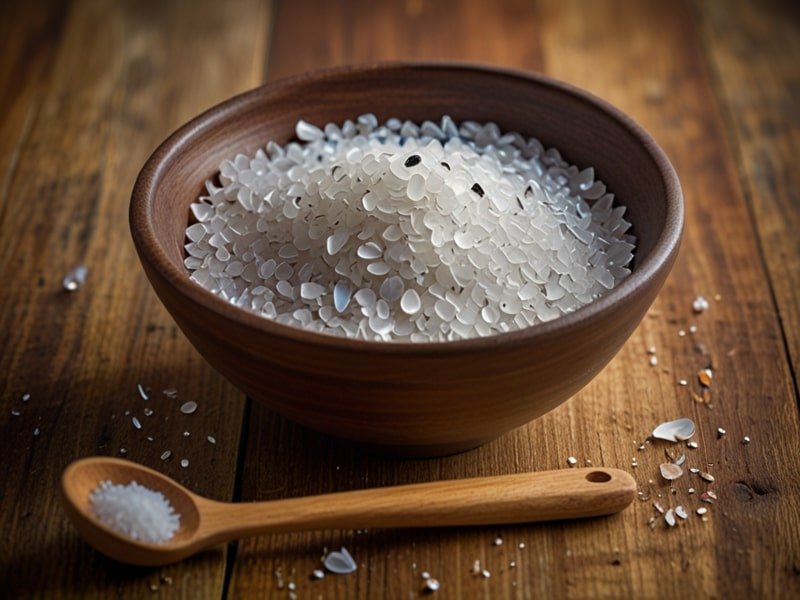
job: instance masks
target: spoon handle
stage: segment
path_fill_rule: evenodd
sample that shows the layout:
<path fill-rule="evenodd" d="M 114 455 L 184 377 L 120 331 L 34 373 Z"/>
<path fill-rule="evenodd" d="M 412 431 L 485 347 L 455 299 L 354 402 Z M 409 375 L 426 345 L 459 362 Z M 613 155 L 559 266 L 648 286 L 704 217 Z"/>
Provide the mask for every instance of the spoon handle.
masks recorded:
<path fill-rule="evenodd" d="M 498 524 L 554 520 L 597 516 L 615 513 L 626 507 L 634 499 L 636 484 L 630 475 L 621 470 L 600 468 L 578 468 L 571 469 L 445 481 L 362 490 L 266 502 L 233 504 L 210 502 L 203 507 L 202 535 L 216 542 L 250 535 L 303 530 L 423 527 Z"/>

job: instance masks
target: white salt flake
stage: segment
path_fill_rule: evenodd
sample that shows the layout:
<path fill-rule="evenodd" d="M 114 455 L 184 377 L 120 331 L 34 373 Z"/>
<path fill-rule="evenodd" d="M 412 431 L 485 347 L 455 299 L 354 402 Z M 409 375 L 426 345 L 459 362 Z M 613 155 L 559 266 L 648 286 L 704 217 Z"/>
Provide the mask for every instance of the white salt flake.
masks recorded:
<path fill-rule="evenodd" d="M 181 405 L 180 409 L 181 413 L 186 414 L 192 414 L 197 410 L 198 406 L 196 402 L 192 401 L 188 401 Z"/>
<path fill-rule="evenodd" d="M 667 480 L 671 481 L 677 479 L 681 477 L 683 473 L 681 467 L 673 463 L 665 463 L 660 465 L 660 472 L 662 477 Z"/>
<path fill-rule="evenodd" d="M 692 310 L 696 313 L 700 313 L 704 312 L 709 309 L 710 305 L 708 301 L 705 297 L 701 296 L 697 296 L 692 303 Z"/>
<path fill-rule="evenodd" d="M 667 524 L 669 527 L 673 527 L 676 525 L 676 521 L 673 509 L 668 509 L 665 515 L 665 520 Z"/>
<path fill-rule="evenodd" d="M 675 420 L 663 423 L 656 427 L 653 431 L 651 435 L 656 438 L 674 442 L 690 439 L 695 434 L 695 424 L 691 419 L 685 418 Z"/>
<path fill-rule="evenodd" d="M 220 186 L 207 182 L 206 193 L 190 209 L 195 221 L 186 226 L 185 264 L 193 281 L 243 309 L 286 324 L 332 335 L 418 342 L 459 339 L 500 334 L 555 319 L 597 299 L 629 275 L 635 244 L 621 206 L 617 206 L 590 166 L 570 167 L 555 149 L 545 150 L 537 140 L 502 132 L 496 123 L 467 122 L 459 127 L 448 117 L 419 124 L 391 118 L 382 126 L 373 114 L 339 124 L 314 125 L 302 120 L 296 124 L 297 140 L 283 147 L 271 141 L 253 156 L 238 155 L 220 164 Z"/>
<path fill-rule="evenodd" d="M 299 120 L 296 126 L 296 136 L 302 141 L 315 141 L 323 138 L 325 134 L 321 129 L 303 120 Z"/>
<path fill-rule="evenodd" d="M 341 546 L 340 551 L 333 551 L 327 554 L 323 562 L 326 568 L 333 573 L 338 574 L 348 574 L 357 571 L 357 564 L 349 553 L 346 548 L 342 547 Z"/>
<path fill-rule="evenodd" d="M 421 308 L 421 301 L 417 292 L 413 289 L 407 289 L 401 298 L 401 308 L 403 312 L 409 315 L 415 315 Z"/>
<path fill-rule="evenodd" d="M 300 292 L 301 298 L 308 300 L 314 300 L 326 292 L 326 288 L 323 286 L 316 283 L 308 282 L 300 284 L 301 290 Z"/>
<path fill-rule="evenodd" d="M 88 268 L 83 265 L 79 265 L 71 270 L 64 278 L 62 282 L 62 287 L 68 291 L 74 291 L 80 288 L 85 283 L 88 273 Z"/>

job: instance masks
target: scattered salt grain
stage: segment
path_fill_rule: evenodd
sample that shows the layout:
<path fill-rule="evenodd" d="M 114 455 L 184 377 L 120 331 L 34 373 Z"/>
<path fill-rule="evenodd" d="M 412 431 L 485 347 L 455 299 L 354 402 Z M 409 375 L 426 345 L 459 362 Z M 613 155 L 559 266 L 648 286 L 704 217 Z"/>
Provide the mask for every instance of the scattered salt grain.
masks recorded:
<path fill-rule="evenodd" d="M 707 508 L 703 507 L 700 507 L 696 509 L 696 513 L 701 516 L 706 514 L 708 512 Z"/>
<path fill-rule="evenodd" d="M 16 417 L 21 415 L 20 411 L 13 409 L 11 411 L 11 415 Z"/>
<path fill-rule="evenodd" d="M 629 275 L 636 240 L 623 216 L 625 211 L 588 168 L 581 170 L 564 162 L 556 150 L 544 151 L 538 141 L 512 133 L 504 135 L 494 123 L 456 127 L 449 117 L 417 126 L 409 121 L 394 129 L 395 119 L 380 125 L 374 115 L 361 117 L 354 123 L 321 127 L 299 120 L 294 141 L 283 148 L 271 142 L 253 157 L 241 155 L 220 165 L 220 187 L 208 182 L 206 195 L 191 207 L 196 221 L 186 228 L 186 265 L 193 281 L 238 306 L 282 323 L 328 334 L 389 341 L 445 341 L 507 332 L 568 314 L 604 295 Z"/>
<path fill-rule="evenodd" d="M 135 429 L 140 430 L 142 427 L 141 423 L 137 417 L 132 417 L 132 424 Z"/>
<path fill-rule="evenodd" d="M 196 402 L 192 401 L 188 401 L 183 404 L 180 408 L 181 413 L 186 414 L 191 414 L 196 411 L 198 406 Z"/>
<path fill-rule="evenodd" d="M 180 466 L 183 468 L 187 468 L 189 465 L 189 460 L 187 459 L 182 459 L 180 462 Z"/>
<path fill-rule="evenodd" d="M 83 265 L 79 265 L 71 270 L 63 279 L 62 284 L 63 289 L 70 291 L 74 291 L 80 288 L 85 283 L 88 273 L 88 268 Z"/>
<path fill-rule="evenodd" d="M 210 436 L 207 436 L 207 441 L 211 444 L 216 444 L 216 439 L 212 436 L 208 435 Z"/>
<path fill-rule="evenodd" d="M 440 582 L 436 579 L 432 578 L 428 578 L 425 582 L 424 587 L 424 591 L 432 593 L 438 591 L 440 588 Z"/>
<path fill-rule="evenodd" d="M 144 415 L 150 417 L 148 416 L 152 416 L 154 413 L 154 411 L 153 410 L 149 408 L 145 408 L 143 411 Z"/>
<path fill-rule="evenodd" d="M 494 546 L 499 546 L 503 545 L 503 538 L 498 536 L 499 537 L 496 537 L 493 543 Z"/>
<path fill-rule="evenodd" d="M 161 454 L 160 459 L 163 461 L 168 460 L 171 456 L 172 454 L 170 450 L 167 450 Z"/>
<path fill-rule="evenodd" d="M 149 400 L 149 396 L 144 388 L 140 382 L 138 385 L 137 383 L 137 389 L 139 394 L 142 399 L 146 401 Z"/>
<path fill-rule="evenodd" d="M 665 520 L 667 524 L 669 527 L 673 527 L 676 525 L 676 521 L 673 509 L 668 509 L 665 515 Z"/>
<path fill-rule="evenodd" d="M 675 508 L 675 514 L 682 519 L 686 519 L 688 518 L 688 514 L 683 506 L 680 505 Z"/>
<path fill-rule="evenodd" d="M 672 463 L 665 463 L 660 465 L 660 470 L 661 476 L 665 479 L 669 481 L 675 480 L 681 477 L 683 473 L 683 471 L 680 466 Z"/>
<path fill-rule="evenodd" d="M 744 436 L 742 439 L 742 444 L 745 445 L 749 444 L 751 442 L 751 438 L 748 436 Z"/>
<path fill-rule="evenodd" d="M 345 547 L 341 547 L 339 552 L 333 551 L 327 554 L 323 562 L 326 568 L 333 573 L 338 574 L 348 574 L 357 571 L 357 564 L 349 553 Z"/>
<path fill-rule="evenodd" d="M 709 303 L 707 299 L 702 296 L 697 296 L 694 300 L 692 304 L 692 309 L 696 314 L 702 313 L 709 309 Z"/>
<path fill-rule="evenodd" d="M 325 573 L 323 570 L 319 569 L 314 569 L 312 572 L 311 577 L 312 579 L 317 580 L 323 579 L 325 577 Z"/>
<path fill-rule="evenodd" d="M 711 483 L 715 481 L 715 479 L 711 474 L 704 472 L 700 472 L 699 474 L 701 478 L 702 479 L 707 482 Z"/>
<path fill-rule="evenodd" d="M 693 421 L 687 418 L 683 418 L 663 423 L 656 427 L 653 431 L 651 435 L 656 438 L 674 442 L 690 439 L 695 434 L 695 425 Z"/>
<path fill-rule="evenodd" d="M 189 437 L 191 435 L 189 431 L 184 431 L 183 433 L 183 437 Z"/>
<path fill-rule="evenodd" d="M 40 430 L 38 427 L 34 429 L 33 434 L 34 437 L 38 437 L 40 434 Z"/>
<path fill-rule="evenodd" d="M 686 444 L 689 449 L 697 449 L 698 447 L 698 443 L 696 442 L 687 442 L 687 444 Z"/>
<path fill-rule="evenodd" d="M 29 401 L 31 397 L 30 393 L 24 393 L 21 398 L 22 402 L 27 402 Z"/>
<path fill-rule="evenodd" d="M 724 428 L 720 427 L 718 428 L 717 429 L 717 437 L 720 438 L 724 437 L 725 436 L 727 432 Z"/>
<path fill-rule="evenodd" d="M 577 463 L 578 462 L 576 458 L 572 456 L 571 456 L 567 458 L 567 463 L 568 463 L 570 467 L 574 467 Z"/>
<path fill-rule="evenodd" d="M 103 481 L 90 494 L 90 504 L 95 515 L 102 523 L 132 539 L 149 543 L 162 544 L 172 539 L 180 524 L 180 516 L 174 509 L 167 498 L 160 492 L 150 489 L 133 481 L 126 485 L 114 484 L 109 481 Z"/>
<path fill-rule="evenodd" d="M 653 355 L 652 354 L 649 358 L 649 362 L 650 366 L 657 366 L 658 364 L 658 360 L 657 356 Z"/>

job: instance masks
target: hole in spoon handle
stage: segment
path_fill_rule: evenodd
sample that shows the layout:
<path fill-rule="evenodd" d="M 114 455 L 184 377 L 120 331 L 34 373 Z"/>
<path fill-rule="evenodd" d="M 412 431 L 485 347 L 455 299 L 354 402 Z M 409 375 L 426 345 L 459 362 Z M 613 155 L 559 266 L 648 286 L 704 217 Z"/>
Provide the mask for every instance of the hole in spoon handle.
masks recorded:
<path fill-rule="evenodd" d="M 609 473 L 602 471 L 591 471 L 585 475 L 586 480 L 592 483 L 605 483 L 611 481 L 612 477 Z"/>

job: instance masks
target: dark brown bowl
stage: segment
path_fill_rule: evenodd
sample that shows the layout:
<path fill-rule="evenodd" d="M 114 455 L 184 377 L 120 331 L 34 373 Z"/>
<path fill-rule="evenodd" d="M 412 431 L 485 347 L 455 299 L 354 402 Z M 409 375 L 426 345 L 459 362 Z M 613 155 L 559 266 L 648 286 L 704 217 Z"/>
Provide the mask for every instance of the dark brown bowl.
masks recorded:
<path fill-rule="evenodd" d="M 209 363 L 246 394 L 300 424 L 396 455 L 430 456 L 457 452 L 478 446 L 554 408 L 586 385 L 614 356 L 639 323 L 668 275 L 677 254 L 683 226 L 683 204 L 679 181 L 666 156 L 651 137 L 623 113 L 590 94 L 539 75 L 471 65 L 423 63 L 350 67 L 317 72 L 266 85 L 220 104 L 189 122 L 168 138 L 145 163 L 133 190 L 130 218 L 133 239 L 147 275 L 156 292 L 183 332 Z M 480 339 L 424 344 L 363 341 L 319 334 L 279 324 L 235 307 L 192 282 L 184 265 L 184 232 L 189 220 L 189 205 L 200 195 L 205 181 L 215 176 L 222 161 L 240 152 L 253 153 L 271 139 L 282 145 L 293 138 L 296 121 L 301 118 L 314 123 L 339 122 L 373 111 L 381 121 L 393 116 L 418 122 L 448 114 L 456 120 L 496 121 L 504 131 L 515 130 L 558 148 L 568 161 L 581 167 L 590 166 L 626 207 L 638 242 L 632 274 L 605 297 L 569 315 L 527 329 Z"/>

